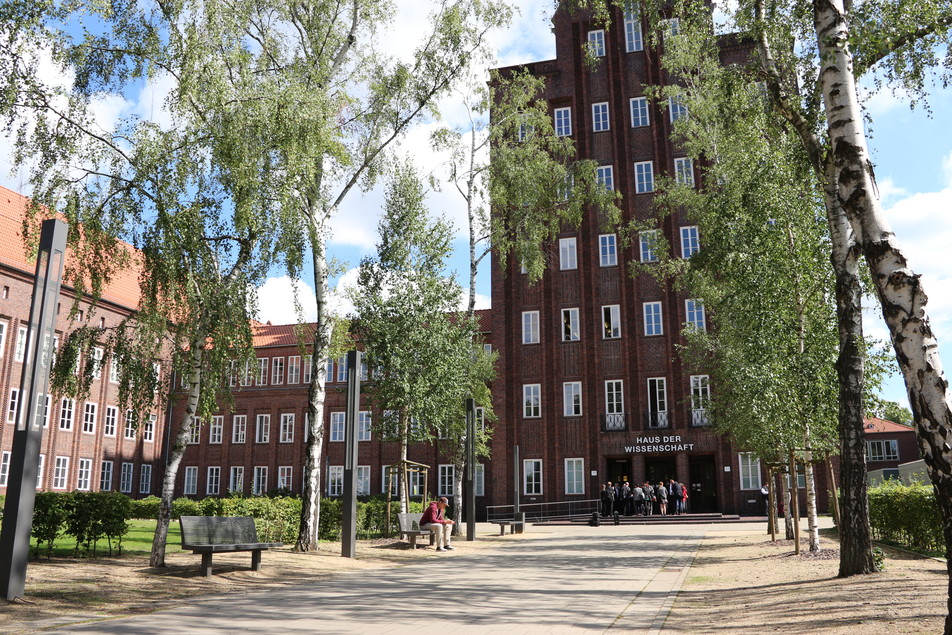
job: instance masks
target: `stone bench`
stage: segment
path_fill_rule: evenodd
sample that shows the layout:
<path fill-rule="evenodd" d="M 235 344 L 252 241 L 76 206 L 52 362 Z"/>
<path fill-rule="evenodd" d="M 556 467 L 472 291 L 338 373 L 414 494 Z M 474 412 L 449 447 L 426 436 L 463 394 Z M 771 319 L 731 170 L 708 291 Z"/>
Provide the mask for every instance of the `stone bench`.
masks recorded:
<path fill-rule="evenodd" d="M 495 521 L 491 521 L 491 524 L 499 525 L 500 531 L 500 536 L 504 535 L 506 527 L 510 527 L 510 533 L 523 533 L 525 523 L 523 521 L 511 520 L 499 520 Z"/>
<path fill-rule="evenodd" d="M 253 517 L 229 517 L 181 516 L 179 520 L 181 531 L 182 549 L 202 555 L 202 576 L 210 576 L 212 572 L 212 557 L 214 553 L 245 551 L 252 551 L 252 570 L 260 571 L 262 550 L 282 547 L 284 543 L 273 543 L 259 542 Z"/>
<path fill-rule="evenodd" d="M 398 520 L 401 539 L 405 538 L 409 540 L 412 548 L 416 549 L 416 537 L 428 535 L 430 547 L 435 544 L 435 534 L 431 531 L 427 529 L 421 529 L 419 524 L 423 514 L 421 513 L 398 513 Z"/>

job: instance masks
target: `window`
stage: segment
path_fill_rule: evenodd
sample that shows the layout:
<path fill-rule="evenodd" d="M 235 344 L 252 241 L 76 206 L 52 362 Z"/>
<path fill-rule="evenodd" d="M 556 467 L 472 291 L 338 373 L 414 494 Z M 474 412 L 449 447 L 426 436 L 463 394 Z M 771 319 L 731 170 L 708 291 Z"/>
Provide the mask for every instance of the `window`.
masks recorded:
<path fill-rule="evenodd" d="M 72 430 L 74 413 L 75 401 L 70 398 L 63 398 L 61 402 L 61 409 L 59 425 L 59 429 L 67 431 Z"/>
<path fill-rule="evenodd" d="M 14 358 L 16 362 L 23 362 L 26 357 L 27 337 L 28 329 L 24 326 L 18 327 Z"/>
<path fill-rule="evenodd" d="M 579 318 L 579 308 L 570 308 L 568 309 L 562 309 L 562 341 L 577 341 L 580 339 Z"/>
<path fill-rule="evenodd" d="M 603 267 L 615 266 L 618 264 L 617 259 L 617 243 L 615 234 L 601 234 L 599 238 L 600 266 Z"/>
<path fill-rule="evenodd" d="M 584 494 L 584 459 L 580 458 L 569 458 L 565 460 L 565 494 L 572 495 Z"/>
<path fill-rule="evenodd" d="M 0 486 L 7 486 L 10 467 L 11 455 L 11 451 L 3 451 L 0 455 Z"/>
<path fill-rule="evenodd" d="M 135 413 L 131 410 L 127 410 L 125 415 L 124 426 L 124 438 L 131 440 L 136 439 Z"/>
<path fill-rule="evenodd" d="M 257 365 L 256 384 L 259 386 L 263 386 L 267 385 L 268 379 L 268 372 L 269 360 L 266 358 L 256 359 Z"/>
<path fill-rule="evenodd" d="M 738 453 L 740 478 L 740 486 L 742 490 L 758 490 L 761 488 L 760 467 L 760 460 L 751 453 Z"/>
<path fill-rule="evenodd" d="M 626 10 L 624 13 L 624 24 L 626 43 L 626 52 L 634 52 L 643 50 L 643 41 L 640 16 L 638 12 L 633 10 L 632 11 Z"/>
<path fill-rule="evenodd" d="M 564 107 L 554 109 L 554 128 L 556 136 L 571 136 L 572 132 L 571 115 L 571 107 Z"/>
<path fill-rule="evenodd" d="M 256 418 L 255 443 L 268 443 L 270 438 L 270 414 L 258 414 Z"/>
<path fill-rule="evenodd" d="M 333 466 L 333 465 L 328 468 L 329 469 L 327 489 L 328 495 L 332 497 L 341 496 L 343 492 L 343 482 L 344 466 Z"/>
<path fill-rule="evenodd" d="M 390 466 L 384 465 L 382 468 L 382 483 L 380 492 L 388 492 L 388 484 L 389 486 L 389 492 L 392 497 L 398 496 L 398 480 L 396 474 L 392 475 L 392 476 L 387 473 L 387 468 Z M 388 480 L 392 478 L 392 481 Z"/>
<path fill-rule="evenodd" d="M 650 125 L 647 97 L 630 98 L 631 124 L 633 128 L 642 127 L 646 127 Z"/>
<path fill-rule="evenodd" d="M 114 406 L 107 406 L 105 410 L 103 433 L 105 436 L 112 437 L 116 436 L 116 428 L 118 416 L 118 409 Z"/>
<path fill-rule="evenodd" d="M 475 421 L 476 431 L 479 433 L 483 433 L 485 430 L 485 409 L 482 407 L 475 407 Z"/>
<path fill-rule="evenodd" d="M 92 365 L 92 377 L 97 380 L 101 378 L 104 353 L 104 349 L 96 347 L 92 351 L 90 362 Z"/>
<path fill-rule="evenodd" d="M 41 489 L 44 475 L 45 463 L 45 454 L 40 454 L 39 458 L 39 462 L 37 472 L 37 476 L 36 489 Z"/>
<path fill-rule="evenodd" d="M 224 417 L 221 415 L 214 415 L 211 419 L 209 430 L 209 444 L 221 444 L 223 439 L 223 423 Z"/>
<path fill-rule="evenodd" d="M 597 57 L 601 57 L 605 56 L 605 37 L 604 30 L 594 30 L 588 32 L 588 44 L 590 53 Z"/>
<path fill-rule="evenodd" d="M 522 313 L 522 344 L 539 344 L 540 338 L 539 311 L 527 311 Z"/>
<path fill-rule="evenodd" d="M 673 122 L 683 119 L 687 119 L 688 115 L 688 111 L 681 98 L 675 96 L 669 97 L 669 107 L 670 121 Z"/>
<path fill-rule="evenodd" d="M 330 442 L 343 442 L 345 439 L 345 412 L 332 412 L 330 416 Z"/>
<path fill-rule="evenodd" d="M 867 440 L 867 447 L 868 461 L 899 461 L 898 443 L 897 440 Z"/>
<path fill-rule="evenodd" d="M 439 468 L 439 482 L 438 484 L 439 496 L 453 497 L 453 490 L 455 474 L 455 466 L 451 464 L 442 464 L 438 466 Z"/>
<path fill-rule="evenodd" d="M 692 415 L 691 422 L 692 426 L 705 426 L 709 425 L 709 419 L 707 413 L 707 408 L 710 401 L 710 395 L 709 376 L 705 375 L 694 375 L 690 377 L 691 393 L 691 403 Z"/>
<path fill-rule="evenodd" d="M 563 415 L 567 417 L 577 416 L 581 416 L 582 410 L 581 382 L 563 382 Z"/>
<path fill-rule="evenodd" d="M 8 328 L 8 322 L 6 321 L 0 320 L 0 357 L 1 359 L 4 355 L 6 340 L 6 336 Z"/>
<path fill-rule="evenodd" d="M 6 418 L 7 423 L 15 423 L 16 421 L 17 408 L 19 397 L 19 389 L 11 389 Z"/>
<path fill-rule="evenodd" d="M 689 258 L 699 251 L 699 245 L 698 228 L 695 226 L 688 226 L 686 227 L 681 227 L 681 254 L 682 258 Z"/>
<path fill-rule="evenodd" d="M 220 466 L 209 466 L 207 469 L 206 484 L 206 495 L 218 495 L 219 493 L 221 476 L 221 470 Z"/>
<path fill-rule="evenodd" d="M 113 357 L 110 364 L 109 369 L 109 382 L 115 384 L 119 383 L 120 379 L 120 366 L 118 361 Z"/>
<path fill-rule="evenodd" d="M 294 413 L 283 413 L 280 417 L 280 430 L 279 443 L 289 443 L 293 442 L 294 435 L 295 417 Z"/>
<path fill-rule="evenodd" d="M 229 492 L 243 493 L 243 478 L 244 470 L 243 466 L 232 466 L 230 470 Z"/>
<path fill-rule="evenodd" d="M 113 471 L 113 461 L 109 460 L 103 460 L 101 463 L 100 480 L 99 487 L 100 491 L 111 491 L 112 487 Z"/>
<path fill-rule="evenodd" d="M 607 102 L 600 103 L 592 104 L 593 130 L 594 132 L 607 131 L 610 129 L 609 120 L 609 111 Z"/>
<path fill-rule="evenodd" d="M 705 313 L 703 304 L 700 300 L 688 299 L 685 303 L 687 322 L 686 324 L 687 328 L 702 331 L 706 331 L 705 317 Z"/>
<path fill-rule="evenodd" d="M 288 356 L 288 366 L 287 370 L 288 374 L 287 379 L 288 384 L 296 384 L 300 382 L 300 370 L 301 356 Z"/>
<path fill-rule="evenodd" d="M 140 475 L 139 494 L 151 494 L 152 476 L 152 464 L 142 464 L 140 470 Z"/>
<path fill-rule="evenodd" d="M 302 382 L 308 385 L 311 381 L 312 373 L 312 356 L 308 355 L 303 357 L 302 364 Z M 330 374 L 328 374 L 327 379 L 330 380 Z M 328 361 L 328 366 L 332 363 Z"/>
<path fill-rule="evenodd" d="M 232 444 L 242 444 L 246 442 L 246 415 L 233 415 L 232 438 Z"/>
<path fill-rule="evenodd" d="M 674 162 L 675 172 L 675 179 L 677 183 L 691 187 L 695 184 L 694 179 L 693 160 L 689 158 L 675 158 Z"/>
<path fill-rule="evenodd" d="M 664 37 L 675 36 L 680 33 L 679 22 L 679 18 L 671 18 L 662 21 L 662 34 Z"/>
<path fill-rule="evenodd" d="M 278 473 L 276 488 L 280 490 L 292 490 L 293 466 L 278 466 Z"/>
<path fill-rule="evenodd" d="M 86 433 L 91 434 L 95 433 L 98 404 L 91 402 L 87 402 L 84 404 L 83 427 L 83 432 Z"/>
<path fill-rule="evenodd" d="M 201 422 L 197 417 L 192 419 L 191 427 L 188 434 L 187 444 L 200 444 Z"/>
<path fill-rule="evenodd" d="M 524 462 L 524 494 L 529 495 L 542 495 L 542 459 L 526 459 Z"/>
<path fill-rule="evenodd" d="M 621 337 L 620 326 L 620 305 L 607 305 L 602 307 L 603 331 L 603 339 L 615 339 Z"/>
<path fill-rule="evenodd" d="M 611 415 L 624 414 L 623 380 L 607 380 L 605 383 L 606 407 L 606 414 Z"/>
<path fill-rule="evenodd" d="M 66 489 L 68 476 L 69 458 L 68 456 L 56 456 L 55 459 L 52 489 Z"/>
<path fill-rule="evenodd" d="M 643 304 L 645 327 L 645 336 L 663 335 L 662 310 L 661 302 L 647 302 Z"/>
<path fill-rule="evenodd" d="M 357 441 L 371 441 L 371 435 L 372 419 L 370 411 L 358 411 L 357 432 Z"/>
<path fill-rule="evenodd" d="M 636 181 L 636 193 L 649 193 L 654 190 L 653 173 L 653 165 L 650 160 L 645 162 L 638 162 L 634 164 L 635 177 Z"/>
<path fill-rule="evenodd" d="M 655 262 L 658 258 L 655 250 L 657 246 L 658 238 L 658 230 L 648 230 L 639 233 L 640 258 L 642 262 Z"/>
<path fill-rule="evenodd" d="M 195 495 L 197 492 L 197 486 L 198 466 L 186 466 L 185 469 L 184 478 L 183 495 Z"/>
<path fill-rule="evenodd" d="M 347 382 L 348 369 L 347 356 L 343 354 L 337 361 L 337 382 Z"/>
<path fill-rule="evenodd" d="M 561 270 L 572 270 L 577 269 L 577 240 L 575 237 L 559 239 L 560 267 Z"/>
<path fill-rule="evenodd" d="M 519 124 L 517 134 L 517 138 L 519 142 L 524 142 L 527 138 L 533 134 L 534 130 L 533 126 L 524 122 Z"/>
<path fill-rule="evenodd" d="M 123 462 L 121 466 L 120 481 L 120 487 L 119 491 L 123 493 L 132 493 L 133 463 L 129 462 Z"/>
<path fill-rule="evenodd" d="M 255 466 L 252 487 L 252 494 L 260 496 L 265 494 L 267 492 L 268 466 Z"/>
<path fill-rule="evenodd" d="M 247 386 L 251 385 L 253 376 L 252 365 L 252 360 L 246 360 L 245 364 L 244 371 L 241 377 L 241 386 Z"/>
<path fill-rule="evenodd" d="M 481 463 L 474 466 L 474 482 L 473 487 L 475 496 L 484 496 L 485 492 L 485 465 Z"/>
<path fill-rule="evenodd" d="M 284 381 L 284 357 L 277 357 L 273 358 L 272 357 L 271 380 L 272 385 L 281 385 Z"/>
<path fill-rule="evenodd" d="M 541 386 L 538 384 L 525 384 L 523 387 L 523 395 L 524 409 L 523 416 L 527 418 L 536 418 L 541 416 Z"/>
<path fill-rule="evenodd" d="M 599 166 L 596 173 L 597 181 L 606 191 L 614 190 L 613 177 L 613 166 Z"/>
<path fill-rule="evenodd" d="M 46 429 L 49 425 L 49 421 L 51 412 L 51 397 L 49 394 L 43 395 L 38 394 L 37 397 L 36 422 L 42 421 L 42 427 Z"/>
<path fill-rule="evenodd" d="M 648 386 L 648 428 L 665 428 L 669 427 L 668 422 L 666 398 L 666 378 L 650 378 L 647 380 Z"/>

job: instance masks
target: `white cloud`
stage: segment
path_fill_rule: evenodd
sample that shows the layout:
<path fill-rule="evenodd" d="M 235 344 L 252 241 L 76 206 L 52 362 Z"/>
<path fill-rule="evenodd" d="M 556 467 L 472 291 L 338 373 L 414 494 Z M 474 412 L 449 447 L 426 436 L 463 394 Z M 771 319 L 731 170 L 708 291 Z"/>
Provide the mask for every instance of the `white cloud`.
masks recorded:
<path fill-rule="evenodd" d="M 877 181 L 877 185 L 879 193 L 880 199 L 883 203 L 885 205 L 888 200 L 897 199 L 908 194 L 906 189 L 896 185 L 892 178 L 887 177 L 881 181 Z"/>
<path fill-rule="evenodd" d="M 258 290 L 258 314 L 256 319 L 261 322 L 269 322 L 275 325 L 299 323 L 299 317 L 305 322 L 316 322 L 317 312 L 316 297 L 313 289 L 307 281 L 300 280 L 295 282 L 287 276 L 268 278 Z M 354 309 L 352 304 L 346 296 L 345 290 L 356 285 L 357 269 L 355 268 L 346 272 L 338 281 L 337 287 L 332 290 L 328 303 L 329 313 L 341 317 L 353 313 Z M 302 315 L 298 315 L 294 305 L 295 289 L 302 309 Z"/>
<path fill-rule="evenodd" d="M 942 170 L 944 177 L 946 185 L 950 188 L 952 188 L 952 153 L 951 153 L 942 159 Z"/>

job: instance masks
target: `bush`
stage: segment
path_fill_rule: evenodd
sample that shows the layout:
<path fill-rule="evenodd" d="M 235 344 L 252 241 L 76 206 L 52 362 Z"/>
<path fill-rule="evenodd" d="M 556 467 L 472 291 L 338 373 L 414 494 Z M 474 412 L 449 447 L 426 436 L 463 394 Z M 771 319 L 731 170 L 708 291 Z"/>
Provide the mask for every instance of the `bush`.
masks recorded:
<path fill-rule="evenodd" d="M 181 516 L 196 516 L 201 515 L 199 501 L 184 497 L 181 497 L 172 501 L 171 512 L 171 519 L 177 519 Z"/>
<path fill-rule="evenodd" d="M 51 557 L 54 542 L 59 535 L 69 513 L 64 495 L 53 492 L 37 492 L 35 500 L 31 536 L 37 540 L 36 550 L 33 557 L 38 557 L 41 544 L 46 543 L 47 547 L 47 557 Z"/>
<path fill-rule="evenodd" d="M 161 500 L 158 496 L 152 495 L 143 499 L 133 500 L 130 499 L 131 511 L 130 518 L 146 520 L 157 520 L 161 505 Z"/>
<path fill-rule="evenodd" d="M 918 484 L 906 486 L 895 480 L 889 480 L 869 491 L 870 523 L 874 539 L 887 541 L 929 552 L 944 552 L 944 541 L 941 517 L 932 486 Z"/>

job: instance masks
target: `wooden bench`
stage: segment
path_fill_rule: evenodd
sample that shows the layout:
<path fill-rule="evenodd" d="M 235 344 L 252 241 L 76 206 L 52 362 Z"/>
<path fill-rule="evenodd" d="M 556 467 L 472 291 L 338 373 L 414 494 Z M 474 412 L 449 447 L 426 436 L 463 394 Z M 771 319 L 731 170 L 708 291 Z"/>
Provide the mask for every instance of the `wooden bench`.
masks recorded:
<path fill-rule="evenodd" d="M 258 541 L 254 519 L 250 517 L 229 517 L 181 516 L 179 520 L 181 531 L 182 549 L 202 555 L 202 574 L 207 577 L 212 574 L 212 557 L 213 553 L 244 551 L 252 551 L 252 569 L 259 572 L 261 564 L 261 554 L 263 550 L 281 547 L 284 543 L 266 543 Z"/>
<path fill-rule="evenodd" d="M 491 521 L 491 524 L 499 525 L 500 531 L 500 536 L 505 535 L 505 529 L 508 525 L 511 534 L 516 533 L 523 533 L 525 523 L 523 521 L 509 520 L 499 520 L 497 521 Z"/>
<path fill-rule="evenodd" d="M 398 513 L 398 520 L 401 538 L 408 538 L 412 548 L 416 549 L 416 541 L 417 537 L 427 535 L 429 536 L 429 543 L 432 547 L 435 542 L 435 534 L 431 531 L 427 529 L 421 529 L 419 524 L 423 514 L 421 513 Z"/>

